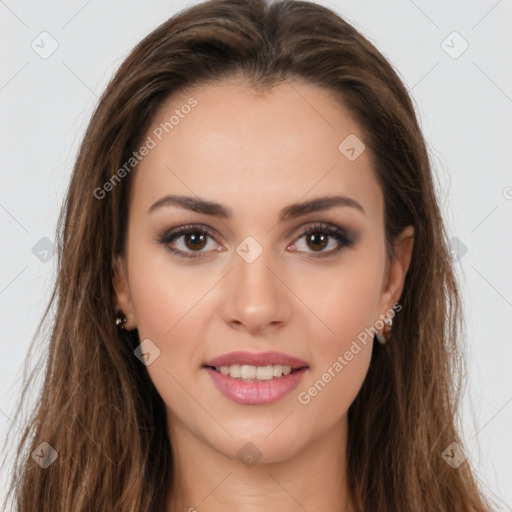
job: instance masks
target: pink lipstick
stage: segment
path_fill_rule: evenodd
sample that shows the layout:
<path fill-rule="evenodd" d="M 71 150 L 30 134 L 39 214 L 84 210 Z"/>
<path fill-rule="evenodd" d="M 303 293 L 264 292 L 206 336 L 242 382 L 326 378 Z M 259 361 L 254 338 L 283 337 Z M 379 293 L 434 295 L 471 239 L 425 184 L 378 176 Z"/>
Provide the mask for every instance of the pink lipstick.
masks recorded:
<path fill-rule="evenodd" d="M 228 398 L 238 403 L 246 405 L 263 405 L 273 403 L 284 397 L 297 387 L 309 367 L 306 362 L 291 356 L 277 352 L 252 353 L 245 351 L 236 351 L 205 362 L 204 367 L 221 393 Z"/>

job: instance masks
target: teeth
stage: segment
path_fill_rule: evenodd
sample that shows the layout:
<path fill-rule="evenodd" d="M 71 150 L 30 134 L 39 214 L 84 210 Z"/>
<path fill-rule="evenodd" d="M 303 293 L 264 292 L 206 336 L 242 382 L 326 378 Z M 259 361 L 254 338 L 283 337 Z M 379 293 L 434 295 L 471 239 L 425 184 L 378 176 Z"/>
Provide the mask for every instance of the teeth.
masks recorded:
<path fill-rule="evenodd" d="M 245 380 L 270 380 L 274 378 L 279 378 L 283 375 L 289 375 L 292 371 L 291 366 L 281 365 L 269 365 L 261 367 L 246 365 L 232 364 L 234 365 L 217 367 L 215 369 L 224 375 L 228 375 L 234 378 Z"/>

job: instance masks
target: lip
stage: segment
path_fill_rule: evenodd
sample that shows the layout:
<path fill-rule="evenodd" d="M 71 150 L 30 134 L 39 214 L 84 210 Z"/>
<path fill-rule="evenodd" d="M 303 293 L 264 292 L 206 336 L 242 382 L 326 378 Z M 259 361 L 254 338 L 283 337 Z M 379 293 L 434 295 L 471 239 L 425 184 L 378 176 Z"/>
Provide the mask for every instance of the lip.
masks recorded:
<path fill-rule="evenodd" d="M 308 367 L 302 367 L 301 369 L 294 371 L 288 375 L 270 380 L 257 382 L 246 382 L 226 376 L 210 367 L 204 367 L 214 382 L 218 390 L 226 397 L 237 403 L 247 405 L 264 405 L 273 403 L 281 399 L 287 395 L 298 386 L 304 375 L 308 371 Z"/>
<path fill-rule="evenodd" d="M 246 351 L 235 351 L 223 355 L 208 361 L 204 363 L 204 366 L 220 367 L 221 366 L 229 366 L 235 364 L 255 366 L 280 365 L 290 366 L 294 369 L 299 369 L 303 367 L 308 367 L 307 363 L 301 360 L 283 353 L 272 351 L 258 353 L 254 353 Z"/>

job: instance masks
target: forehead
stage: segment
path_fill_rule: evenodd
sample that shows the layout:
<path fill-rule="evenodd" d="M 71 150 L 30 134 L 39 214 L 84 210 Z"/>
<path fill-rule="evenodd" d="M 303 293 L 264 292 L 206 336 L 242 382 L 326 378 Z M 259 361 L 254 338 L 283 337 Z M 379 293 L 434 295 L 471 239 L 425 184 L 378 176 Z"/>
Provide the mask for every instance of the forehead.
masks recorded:
<path fill-rule="evenodd" d="M 340 149 L 340 143 L 346 140 L 364 140 L 364 134 L 347 109 L 328 91 L 309 84 L 288 81 L 263 94 L 243 84 L 229 82 L 198 87 L 172 97 L 162 106 L 146 134 L 152 141 L 152 148 L 139 164 L 135 173 L 132 197 L 135 205 L 147 208 L 163 195 L 171 193 L 193 195 L 231 205 L 233 210 L 253 214 L 274 209 L 280 209 L 283 205 L 323 195 L 338 193 L 350 196 L 362 203 L 369 214 L 380 215 L 382 208 L 381 191 L 371 166 L 369 150 L 365 149 L 355 160 L 350 160 Z"/>

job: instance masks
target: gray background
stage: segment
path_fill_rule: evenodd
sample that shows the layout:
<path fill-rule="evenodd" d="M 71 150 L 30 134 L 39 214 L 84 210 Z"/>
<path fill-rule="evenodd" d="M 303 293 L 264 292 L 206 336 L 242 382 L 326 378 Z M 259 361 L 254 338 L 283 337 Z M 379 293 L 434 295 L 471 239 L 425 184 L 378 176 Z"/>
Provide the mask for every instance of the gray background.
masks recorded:
<path fill-rule="evenodd" d="M 512 353 L 509 321 L 512 313 L 511 229 L 512 207 L 512 30 L 512 0 L 451 1 L 399 0 L 391 2 L 334 0 L 317 2 L 335 9 L 364 33 L 395 66 L 413 96 L 432 157 L 443 210 L 453 242 L 456 266 L 465 302 L 468 374 L 460 420 L 470 459 L 487 488 L 502 497 L 502 510 L 512 510 L 512 441 Z M 131 1 L 110 0 L 26 2 L 0 1 L 0 110 L 1 114 L 0 251 L 1 376 L 0 425 L 2 440 L 18 402 L 18 387 L 28 344 L 46 305 L 55 276 L 56 260 L 51 251 L 59 209 L 65 194 L 77 149 L 95 103 L 110 77 L 136 43 L 169 16 L 195 2 Z M 47 57 L 53 43 L 59 47 Z M 34 401 L 39 386 L 34 381 Z"/>

